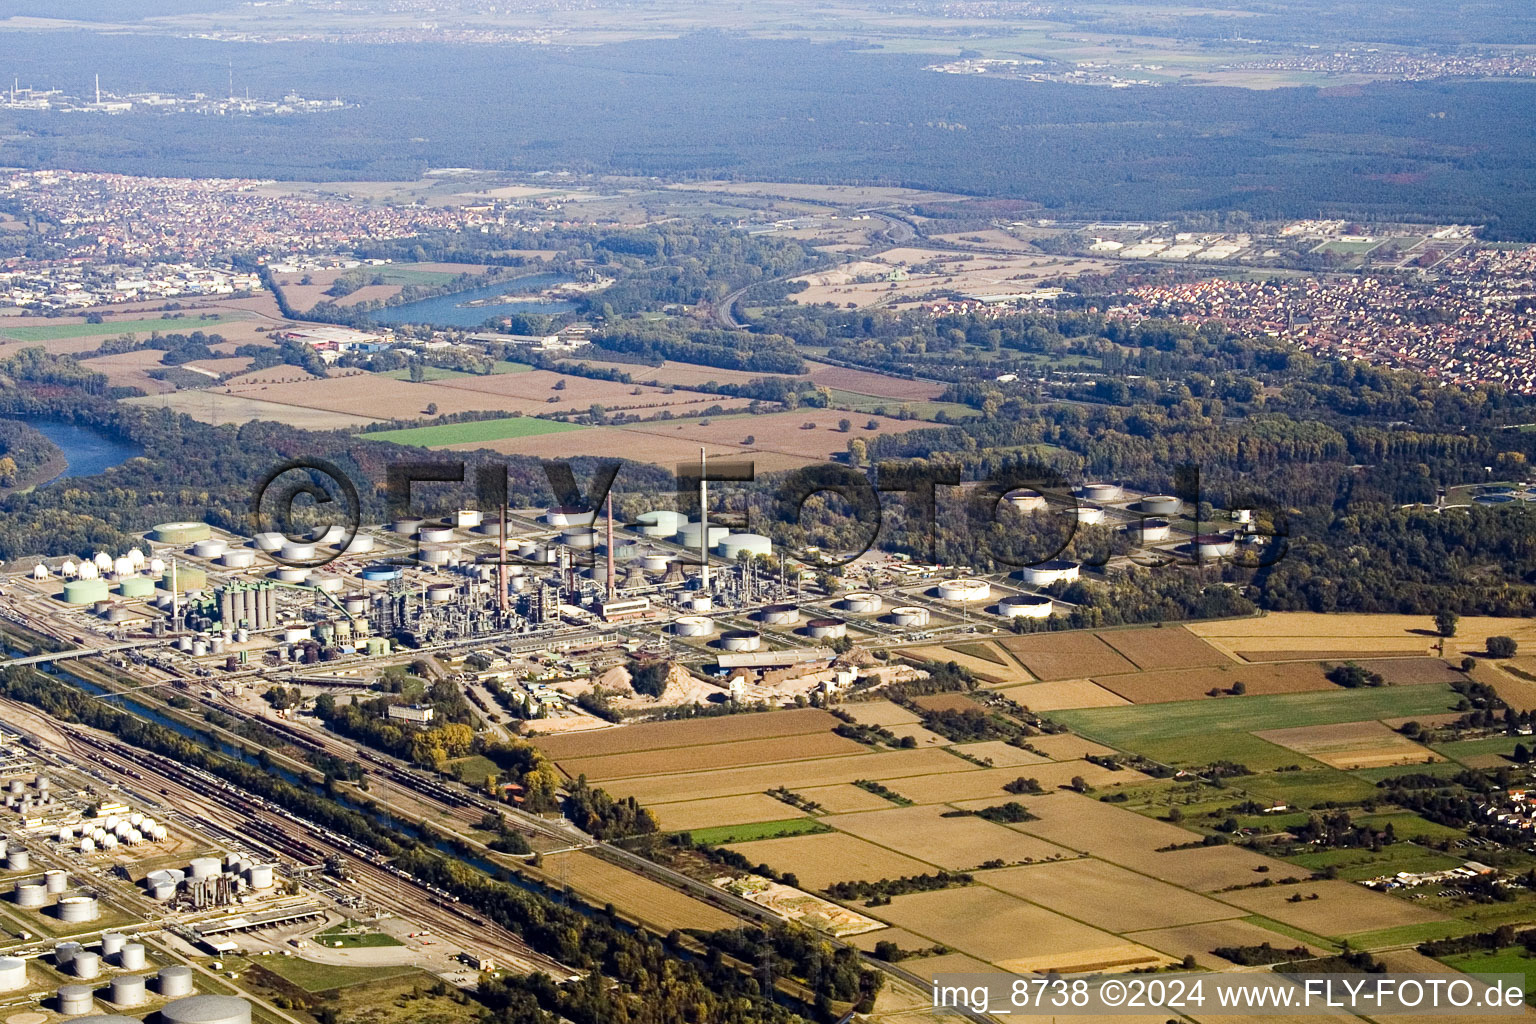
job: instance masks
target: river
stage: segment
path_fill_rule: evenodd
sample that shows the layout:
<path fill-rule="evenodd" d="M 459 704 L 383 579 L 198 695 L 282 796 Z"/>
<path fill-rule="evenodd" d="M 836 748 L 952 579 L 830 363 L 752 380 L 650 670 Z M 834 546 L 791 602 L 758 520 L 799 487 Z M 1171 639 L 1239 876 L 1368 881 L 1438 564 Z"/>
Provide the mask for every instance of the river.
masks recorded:
<path fill-rule="evenodd" d="M 548 314 L 566 313 L 578 307 L 570 300 L 551 300 L 538 297 L 536 293 L 549 288 L 571 283 L 572 279 L 562 274 L 544 273 L 503 281 L 498 283 L 394 306 L 387 306 L 371 312 L 368 317 L 377 325 L 424 324 L 441 327 L 473 328 L 482 325 L 488 318 L 521 313 Z M 465 305 L 476 300 L 490 300 L 503 295 L 528 295 L 527 301 Z"/>

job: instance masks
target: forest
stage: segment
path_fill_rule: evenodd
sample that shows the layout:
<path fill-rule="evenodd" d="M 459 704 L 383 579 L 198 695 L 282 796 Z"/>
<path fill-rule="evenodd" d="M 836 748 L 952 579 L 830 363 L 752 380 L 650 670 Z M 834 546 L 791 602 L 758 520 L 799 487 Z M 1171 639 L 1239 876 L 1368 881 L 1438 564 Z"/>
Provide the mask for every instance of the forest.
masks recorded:
<path fill-rule="evenodd" d="M 785 40 L 748 40 L 710 33 L 567 52 L 555 47 L 526 50 L 508 62 L 495 49 L 411 44 L 347 47 L 344 62 L 327 46 L 305 43 L 249 44 L 146 36 L 12 32 L 0 37 L 0 59 L 10 66 L 46 66 L 52 84 L 88 82 L 97 71 L 118 90 L 213 91 L 224 83 L 229 62 L 237 78 L 279 82 L 305 95 L 342 96 L 360 105 L 324 116 L 210 120 L 133 114 L 67 122 L 25 110 L 0 113 L 9 164 L 153 175 L 253 177 L 306 180 L 414 180 L 430 167 L 459 166 L 526 172 L 557 170 L 690 180 L 725 178 L 899 185 L 1032 201 L 1049 217 L 1154 219 L 1239 210 L 1260 218 L 1337 215 L 1486 225 L 1495 237 L 1536 239 L 1536 140 L 1528 131 L 1536 95 L 1524 82 L 1388 83 L 1343 89 L 1287 88 L 1264 91 L 1203 87 L 1110 90 L 923 72 L 927 56 Z M 399 73 L 402 68 L 452 68 L 453 74 Z"/>

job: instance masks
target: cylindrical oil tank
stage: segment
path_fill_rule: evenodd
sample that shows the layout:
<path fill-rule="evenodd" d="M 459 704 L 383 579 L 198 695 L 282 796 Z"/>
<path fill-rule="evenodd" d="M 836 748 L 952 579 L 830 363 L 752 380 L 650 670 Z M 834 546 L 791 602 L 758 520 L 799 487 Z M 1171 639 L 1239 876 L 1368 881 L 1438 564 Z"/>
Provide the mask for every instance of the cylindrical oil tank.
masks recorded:
<path fill-rule="evenodd" d="M 483 513 L 478 510 L 470 509 L 462 509 L 455 511 L 453 517 L 453 523 L 456 528 L 469 529 L 479 525 L 483 517 Z"/>
<path fill-rule="evenodd" d="M 274 532 L 261 532 L 254 535 L 252 542 L 256 549 L 268 553 L 279 551 L 286 541 L 286 537 L 282 533 Z"/>
<path fill-rule="evenodd" d="M 93 986 L 79 984 L 61 986 L 57 995 L 57 1007 L 60 1014 L 67 1016 L 78 1016 L 90 1013 L 95 1008 Z"/>
<path fill-rule="evenodd" d="M 966 604 L 979 603 L 991 598 L 991 585 L 985 580 L 973 577 L 962 577 L 956 579 L 944 581 L 938 584 L 937 593 L 942 600 Z"/>
<path fill-rule="evenodd" d="M 76 954 L 71 962 L 71 973 L 76 977 L 86 980 L 97 978 L 100 972 L 100 958 L 98 954 L 92 951 L 82 950 Z"/>
<path fill-rule="evenodd" d="M 176 569 L 176 589 L 182 593 L 205 589 L 207 585 L 207 574 L 201 567 L 177 564 Z M 162 581 L 168 590 L 170 580 L 169 573 Z"/>
<path fill-rule="evenodd" d="M 345 554 L 357 554 L 370 552 L 374 550 L 375 542 L 372 536 L 359 533 L 353 536 L 343 549 Z"/>
<path fill-rule="evenodd" d="M 12 848 L 7 852 L 5 863 L 6 870 L 13 871 L 29 870 L 31 866 L 29 850 L 22 848 Z"/>
<path fill-rule="evenodd" d="M 642 535 L 650 537 L 671 537 L 686 523 L 686 517 L 672 510 L 653 510 L 643 513 L 637 517 L 638 530 Z"/>
<path fill-rule="evenodd" d="M 316 545 L 308 541 L 290 541 L 285 542 L 280 551 L 280 556 L 286 561 L 305 561 L 313 559 L 316 553 Z"/>
<path fill-rule="evenodd" d="M 283 642 L 291 644 L 294 643 L 299 643 L 312 638 L 313 632 L 312 627 L 294 626 L 285 628 L 283 632 Z"/>
<path fill-rule="evenodd" d="M 595 510 L 572 506 L 556 506 L 547 509 L 543 516 L 544 520 L 548 525 L 561 528 L 575 526 L 589 526 L 595 521 Z"/>
<path fill-rule="evenodd" d="M 1233 522 L 1246 525 L 1252 523 L 1252 510 L 1246 508 L 1232 509 L 1231 516 Z M 1529 495 L 1526 500 L 1531 500 Z"/>
<path fill-rule="evenodd" d="M 113 978 L 109 984 L 107 1000 L 119 1007 L 132 1007 L 140 1005 L 146 1001 L 146 979 L 140 975 L 122 975 Z"/>
<path fill-rule="evenodd" d="M 859 614 L 872 614 L 881 610 L 883 603 L 882 598 L 877 594 L 866 592 L 854 592 L 844 595 L 840 602 L 843 608 L 847 611 Z"/>
<path fill-rule="evenodd" d="M 251 1004 L 245 1000 L 237 997 L 218 995 L 198 995 L 175 1000 L 161 1009 L 160 1014 L 163 1024 L 251 1024 Z"/>
<path fill-rule="evenodd" d="M 110 624 L 116 624 L 124 622 L 131 618 L 131 614 L 127 609 L 120 606 L 114 606 L 107 610 L 104 616 L 105 621 Z"/>
<path fill-rule="evenodd" d="M 360 573 L 361 578 L 368 582 L 388 582 L 401 578 L 403 573 L 400 567 L 381 563 L 365 567 Z"/>
<path fill-rule="evenodd" d="M 1125 528 L 1126 532 L 1132 540 L 1147 543 L 1165 541 L 1171 536 L 1171 525 L 1168 520 L 1148 518 L 1129 524 Z"/>
<path fill-rule="evenodd" d="M 1123 489 L 1119 484 L 1104 482 L 1090 482 L 1085 484 L 1080 488 L 1080 493 L 1083 498 L 1091 502 L 1102 502 L 1119 500 L 1123 495 Z"/>
<path fill-rule="evenodd" d="M 107 932 L 101 937 L 101 951 L 104 956 L 113 957 L 120 953 L 126 942 L 126 936 L 121 933 Z"/>
<path fill-rule="evenodd" d="M 1047 586 L 1060 582 L 1078 579 L 1080 574 L 1080 564 L 1072 561 L 1057 559 L 1023 567 L 1019 572 L 1020 579 L 1026 584 L 1036 586 Z"/>
<path fill-rule="evenodd" d="M 0 956 L 0 992 L 10 992 L 25 988 L 28 984 L 25 960 L 11 956 Z"/>
<path fill-rule="evenodd" d="M 153 596 L 155 589 L 155 581 L 148 576 L 132 576 L 122 580 L 119 584 L 119 593 L 125 598 L 141 599 Z"/>
<path fill-rule="evenodd" d="M 252 889 L 259 890 L 271 889 L 275 884 L 276 869 L 274 864 L 254 864 L 247 870 L 246 875 Z"/>
<path fill-rule="evenodd" d="M 194 657 L 202 657 L 208 655 L 208 644 L 205 640 L 198 639 L 193 642 L 192 653 Z"/>
<path fill-rule="evenodd" d="M 645 571 L 652 572 L 666 572 L 673 560 L 673 556 L 665 551 L 650 549 L 640 553 L 638 557 L 640 568 Z"/>
<path fill-rule="evenodd" d="M 1046 509 L 1047 505 L 1046 498 L 1039 491 L 1027 488 L 1018 488 L 1007 492 L 1003 496 L 1003 500 L 1016 510 L 1020 512 L 1034 512 Z"/>
<path fill-rule="evenodd" d="M 65 892 L 68 885 L 68 876 L 65 870 L 51 869 L 44 872 L 44 883 L 47 892 L 54 894 Z"/>
<path fill-rule="evenodd" d="M 423 520 L 417 517 L 405 517 L 394 520 L 388 528 L 394 533 L 407 536 L 414 535 L 422 526 Z"/>
<path fill-rule="evenodd" d="M 722 556 L 732 560 L 743 554 L 755 556 L 770 556 L 772 552 L 772 541 L 767 537 L 759 534 L 747 533 L 734 533 L 728 535 L 719 542 L 716 550 Z"/>
<path fill-rule="evenodd" d="M 436 543 L 438 544 L 424 544 L 419 547 L 417 557 L 423 564 L 441 566 L 453 564 L 461 559 L 458 545 L 452 544 Z"/>
<path fill-rule="evenodd" d="M 419 528 L 419 541 L 424 544 L 438 544 L 450 542 L 454 539 L 454 531 L 452 527 L 440 525 L 430 525 Z"/>
<path fill-rule="evenodd" d="M 192 859 L 189 864 L 188 877 L 192 880 L 198 880 L 220 874 L 223 865 L 218 857 L 198 857 Z"/>
<path fill-rule="evenodd" d="M 76 941 L 64 941 L 56 944 L 54 948 L 54 965 L 62 970 L 67 968 L 74 958 L 83 947 L 81 943 Z"/>
<path fill-rule="evenodd" d="M 211 537 L 211 529 L 206 523 L 186 521 L 160 524 L 153 527 L 148 534 L 149 539 L 160 543 L 185 546 Z"/>
<path fill-rule="evenodd" d="M 836 618 L 817 618 L 809 621 L 806 626 L 806 634 L 814 639 L 829 639 L 845 637 L 847 633 L 847 625 L 844 620 Z"/>
<path fill-rule="evenodd" d="M 83 923 L 96 920 L 99 916 L 99 907 L 97 899 L 91 895 L 61 898 L 55 906 L 55 916 L 61 921 L 69 923 Z"/>
<path fill-rule="evenodd" d="M 734 652 L 749 652 L 759 650 L 762 642 L 761 634 L 756 631 L 748 630 L 733 630 L 722 634 L 719 643 L 724 650 Z"/>
<path fill-rule="evenodd" d="M 472 532 L 480 535 L 499 538 L 500 534 L 502 521 L 500 516 L 483 516 L 476 525 L 472 528 Z"/>
<path fill-rule="evenodd" d="M 1053 603 L 1050 598 L 1036 595 L 1013 595 L 999 600 L 998 610 L 1001 615 L 1011 618 L 1030 618 L 1041 619 L 1048 618 L 1053 612 Z"/>
<path fill-rule="evenodd" d="M 798 622 L 800 618 L 800 613 L 797 606 L 790 604 L 779 604 L 766 607 L 760 610 L 757 616 L 759 620 L 767 624 L 778 625 L 790 625 Z"/>
<path fill-rule="evenodd" d="M 675 536 L 676 542 L 692 551 L 697 551 L 699 547 L 703 528 L 702 524 L 695 522 L 690 522 L 679 528 Z M 731 534 L 727 527 L 711 525 L 708 529 L 708 544 L 712 549 Z"/>
<path fill-rule="evenodd" d="M 712 596 L 705 594 L 697 594 L 685 600 L 685 606 L 693 612 L 698 613 L 708 612 L 713 610 L 713 600 Z"/>
<path fill-rule="evenodd" d="M 1073 515 L 1080 524 L 1089 525 L 1097 525 L 1103 523 L 1105 516 L 1105 511 L 1102 506 L 1090 504 L 1079 504 L 1069 509 L 1069 514 Z"/>
<path fill-rule="evenodd" d="M 1196 552 L 1201 558 L 1216 558 L 1225 557 L 1233 554 L 1236 548 L 1235 538 L 1230 534 L 1205 534 L 1195 538 L 1194 544 Z"/>
<path fill-rule="evenodd" d="M 322 592 L 333 594 L 338 593 L 344 588 L 345 582 L 340 576 L 323 575 L 325 576 L 311 576 L 308 581 L 309 586 Z"/>
<path fill-rule="evenodd" d="M 594 528 L 590 527 L 579 526 L 577 527 L 569 527 L 562 529 L 559 537 L 560 543 L 577 550 L 591 550 L 596 546 L 598 534 Z"/>
<path fill-rule="evenodd" d="M 194 976 L 190 967 L 183 965 L 170 965 L 160 969 L 156 976 L 156 988 L 160 995 L 166 998 L 176 998 L 192 994 L 194 987 Z"/>
<path fill-rule="evenodd" d="M 194 543 L 190 549 L 190 553 L 198 558 L 212 559 L 224 554 L 228 549 L 228 544 L 223 539 L 211 538 Z"/>
<path fill-rule="evenodd" d="M 1139 511 L 1146 515 L 1161 517 L 1177 515 L 1182 507 L 1182 502 L 1177 497 L 1169 495 L 1149 495 L 1141 498 L 1139 502 Z"/>
<path fill-rule="evenodd" d="M 346 595 L 342 600 L 343 608 L 348 614 L 357 615 L 366 613 L 368 608 L 368 598 L 366 594 L 358 593 Z"/>
<path fill-rule="evenodd" d="M 145 965 L 145 947 L 140 943 L 129 942 L 123 947 L 118 956 L 118 965 L 125 970 L 142 970 Z"/>
<path fill-rule="evenodd" d="M 697 637 L 709 635 L 714 630 L 714 622 L 706 616 L 692 615 L 678 617 L 672 624 L 672 630 L 676 635 Z"/>
<path fill-rule="evenodd" d="M 101 1014 L 77 1018 L 70 1024 L 142 1024 L 137 1018 L 115 1014 Z"/>
<path fill-rule="evenodd" d="M 427 602 L 435 604 L 445 604 L 451 602 L 457 589 L 453 583 L 433 583 L 426 588 L 425 594 Z"/>
<path fill-rule="evenodd" d="M 918 627 L 927 625 L 931 616 L 926 609 L 916 606 L 901 606 L 893 608 L 890 614 L 890 621 L 897 626 L 906 627 Z"/>
<path fill-rule="evenodd" d="M 62 597 L 65 603 L 73 605 L 87 605 L 109 599 L 109 585 L 107 580 L 97 577 L 90 579 L 82 578 L 67 580 L 64 585 Z"/>

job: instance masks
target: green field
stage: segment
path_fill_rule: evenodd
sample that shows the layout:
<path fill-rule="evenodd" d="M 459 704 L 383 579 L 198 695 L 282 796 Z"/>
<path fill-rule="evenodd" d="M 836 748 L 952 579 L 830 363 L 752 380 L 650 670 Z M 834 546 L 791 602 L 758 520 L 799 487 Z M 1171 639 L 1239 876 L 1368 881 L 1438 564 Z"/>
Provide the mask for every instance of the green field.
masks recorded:
<path fill-rule="evenodd" d="M 584 426 L 525 416 L 513 417 L 392 430 L 354 435 L 362 439 L 428 447 L 437 447 L 458 444 L 479 443 L 585 429 Z"/>
<path fill-rule="evenodd" d="M 832 388 L 828 390 L 830 397 L 830 407 L 858 412 L 868 413 L 882 407 L 887 414 L 894 414 L 903 409 L 910 411 L 916 418 L 932 421 L 941 410 L 954 421 L 980 416 L 978 411 L 964 404 L 953 402 L 901 400 Z"/>
<path fill-rule="evenodd" d="M 793 818 L 780 820 L 704 829 L 692 830 L 689 835 L 695 844 L 718 845 L 785 836 L 812 834 L 832 831 L 830 827 L 809 818 Z"/>
<path fill-rule="evenodd" d="M 1273 801 L 1299 808 L 1308 808 L 1329 802 L 1348 803 L 1366 800 L 1379 794 L 1373 783 L 1356 778 L 1346 772 L 1331 768 L 1294 772 L 1279 772 L 1251 778 L 1244 778 L 1233 782 L 1250 792 L 1262 795 Z"/>
<path fill-rule="evenodd" d="M 384 980 L 418 972 L 417 968 L 406 965 L 394 966 L 362 967 L 321 964 L 296 957 L 272 956 L 254 961 L 260 968 L 308 992 L 321 992 Z"/>
<path fill-rule="evenodd" d="M 1431 748 L 1448 758 L 1464 762 L 1472 758 L 1476 767 L 1491 767 L 1503 763 L 1503 757 L 1512 754 L 1515 746 L 1522 743 L 1529 748 L 1536 742 L 1529 737 L 1495 736 L 1481 739 L 1458 741 L 1435 745 Z"/>
<path fill-rule="evenodd" d="M 126 333 L 145 334 L 155 331 L 166 333 L 188 333 L 224 323 L 242 320 L 241 316 L 219 314 L 207 317 L 193 316 L 170 319 L 108 320 L 102 324 L 77 323 L 31 326 L 13 326 L 0 328 L 0 337 L 23 342 L 61 340 L 94 337 L 112 337 Z"/>
<path fill-rule="evenodd" d="M 1352 882 L 1403 872 L 1419 873 L 1443 870 L 1459 866 L 1463 860 L 1407 843 L 1400 842 L 1385 846 L 1374 852 L 1367 848 L 1341 848 L 1297 855 L 1285 858 L 1288 862 L 1313 871 L 1322 871 L 1328 868 L 1336 869 L 1338 877 Z"/>
<path fill-rule="evenodd" d="M 1228 757 L 1259 769 L 1283 753 L 1279 765 L 1312 763 L 1305 757 L 1248 735 L 1250 731 L 1353 722 L 1439 713 L 1451 709 L 1456 699 L 1447 685 L 1425 685 L 1256 696 L 1218 701 L 1203 700 L 1161 704 L 1052 712 L 1051 718 L 1092 739 L 1176 764 L 1201 764 Z M 1399 774 L 1414 770 L 1411 766 L 1399 770 Z"/>
<path fill-rule="evenodd" d="M 1525 989 L 1527 1003 L 1532 1002 L 1536 992 L 1536 962 L 1525 948 L 1516 946 L 1493 951 L 1483 951 L 1447 956 L 1439 959 L 1450 966 L 1469 974 L 1520 974 L 1526 976 Z"/>

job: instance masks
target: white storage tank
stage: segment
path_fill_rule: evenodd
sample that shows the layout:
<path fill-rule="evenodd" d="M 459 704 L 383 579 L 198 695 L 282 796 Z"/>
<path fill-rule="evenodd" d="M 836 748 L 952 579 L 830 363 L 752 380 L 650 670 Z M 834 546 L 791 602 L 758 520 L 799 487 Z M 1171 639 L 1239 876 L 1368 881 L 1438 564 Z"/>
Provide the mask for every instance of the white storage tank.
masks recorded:
<path fill-rule="evenodd" d="M 1181 511 L 1182 503 L 1177 497 L 1170 495 L 1149 495 L 1141 498 L 1138 504 L 1139 511 L 1148 516 L 1164 517 L 1177 515 Z"/>
<path fill-rule="evenodd" d="M 183 965 L 170 965 L 162 968 L 156 975 L 156 988 L 160 995 L 166 998 L 176 998 L 192 994 L 194 987 L 194 977 L 190 967 Z"/>
<path fill-rule="evenodd" d="M 118 965 L 125 970 L 142 970 L 145 965 L 145 947 L 140 943 L 129 942 L 123 947 L 118 956 Z"/>
<path fill-rule="evenodd" d="M 460 509 L 455 512 L 453 518 L 454 526 L 461 529 L 470 529 L 480 525 L 484 514 L 478 510 L 470 509 Z"/>
<path fill-rule="evenodd" d="M 254 864 L 248 869 L 246 876 L 253 890 L 270 890 L 275 884 L 276 878 L 276 868 L 274 864 Z"/>
<path fill-rule="evenodd" d="M 353 554 L 370 552 L 374 549 L 375 543 L 372 536 L 358 533 L 345 546 L 344 553 Z"/>
<path fill-rule="evenodd" d="M 437 604 L 446 604 L 451 602 L 456 592 L 456 585 L 449 583 L 432 583 L 425 589 L 425 596 L 428 603 Z"/>
<path fill-rule="evenodd" d="M 197 995 L 175 1000 L 160 1010 L 162 1024 L 251 1024 L 251 1004 L 245 1000 L 234 996 L 212 995 Z"/>
<path fill-rule="evenodd" d="M 145 977 L 138 975 L 120 975 L 110 980 L 107 1000 L 116 1006 L 127 1008 L 138 1006 L 144 1003 L 147 997 Z"/>
<path fill-rule="evenodd" d="M 218 857 L 199 857 L 191 859 L 187 877 L 193 880 L 198 880 L 216 875 L 222 872 L 222 863 Z"/>
<path fill-rule="evenodd" d="M 68 885 L 68 876 L 66 871 L 55 869 L 51 869 L 44 872 L 44 882 L 47 893 L 56 894 L 64 892 Z"/>
<path fill-rule="evenodd" d="M 731 533 L 718 543 L 717 552 L 723 557 L 733 560 L 744 554 L 765 557 L 772 556 L 772 542 L 767 536 L 751 533 Z"/>
<path fill-rule="evenodd" d="M 212 559 L 224 554 L 228 549 L 228 544 L 223 539 L 211 538 L 195 542 L 190 549 L 190 553 L 198 558 Z"/>
<path fill-rule="evenodd" d="M 289 541 L 284 542 L 280 549 L 280 556 L 286 561 L 306 561 L 314 558 L 316 553 L 316 546 L 313 542 L 305 541 Z"/>
<path fill-rule="evenodd" d="M 561 528 L 575 526 L 590 526 L 595 520 L 596 511 L 574 506 L 557 506 L 547 509 L 543 516 L 544 521 L 551 526 Z"/>
<path fill-rule="evenodd" d="M 1080 524 L 1087 525 L 1099 525 L 1105 520 L 1105 511 L 1102 506 L 1090 504 L 1079 504 L 1069 509 L 1069 514 L 1073 515 Z"/>
<path fill-rule="evenodd" d="M 417 557 L 419 561 L 426 565 L 443 566 L 455 564 L 461 560 L 459 545 L 448 543 L 437 543 L 435 544 L 422 544 L 418 549 Z"/>
<path fill-rule="evenodd" d="M 776 625 L 791 625 L 800 621 L 800 613 L 797 606 L 790 604 L 778 604 L 765 607 L 758 612 L 757 616 L 759 620 L 767 624 Z"/>
<path fill-rule="evenodd" d="M 83 947 L 81 943 L 77 941 L 56 942 L 54 949 L 54 965 L 62 970 L 67 968 L 75 956 Z"/>
<path fill-rule="evenodd" d="M 1245 525 L 1251 524 L 1252 520 L 1252 509 L 1241 508 L 1232 510 L 1231 514 L 1232 522 Z"/>
<path fill-rule="evenodd" d="M 847 611 L 859 614 L 870 614 L 879 612 L 883 605 L 883 600 L 879 595 L 867 592 L 853 592 L 845 595 L 841 600 L 842 607 Z"/>
<path fill-rule="evenodd" d="M 66 985 L 59 988 L 57 996 L 57 1005 L 59 1013 L 66 1016 L 78 1016 L 90 1013 L 95 1007 L 93 986 L 78 984 L 76 985 Z"/>
<path fill-rule="evenodd" d="M 1060 582 L 1075 580 L 1080 576 L 1080 564 L 1072 561 L 1058 559 L 1042 562 L 1035 565 L 1023 567 L 1019 572 L 1020 580 L 1029 585 L 1044 587 Z"/>
<path fill-rule="evenodd" d="M 1119 484 L 1104 482 L 1090 482 L 1084 484 L 1080 490 L 1081 497 L 1091 502 L 1105 502 L 1119 500 L 1123 495 L 1123 489 Z"/>
<path fill-rule="evenodd" d="M 645 536 L 658 538 L 674 536 L 687 522 L 684 516 L 672 510 L 651 510 L 637 516 L 638 532 Z"/>
<path fill-rule="evenodd" d="M 1019 488 L 1009 491 L 1003 495 L 1003 500 L 1009 504 L 1012 508 L 1020 512 L 1030 513 L 1045 510 L 1047 506 L 1046 498 L 1037 490 L 1026 488 Z"/>
<path fill-rule="evenodd" d="M 79 851 L 83 854 L 93 854 L 96 850 L 96 842 L 94 838 L 87 836 L 81 838 L 79 844 Z"/>
<path fill-rule="evenodd" d="M 71 962 L 70 968 L 73 975 L 84 980 L 89 980 L 98 977 L 100 972 L 100 959 L 98 954 L 92 951 L 82 950 L 75 955 Z"/>
<path fill-rule="evenodd" d="M 925 626 L 929 623 L 930 617 L 928 610 L 918 606 L 902 606 L 891 609 L 890 620 L 894 625 L 902 627 L 918 627 Z"/>
<path fill-rule="evenodd" d="M 94 921 L 99 917 L 99 907 L 97 899 L 91 895 L 61 898 L 55 906 L 55 915 L 60 921 L 68 923 L 84 923 Z"/>
<path fill-rule="evenodd" d="M 5 868 L 9 871 L 16 871 L 29 870 L 31 866 L 29 850 L 22 848 L 13 848 L 6 853 Z"/>
<path fill-rule="evenodd" d="M 1165 519 L 1144 519 L 1125 526 L 1126 532 L 1132 540 L 1144 543 L 1154 543 L 1168 540 L 1171 535 L 1171 523 Z"/>
<path fill-rule="evenodd" d="M 248 568 L 254 565 L 255 559 L 255 552 L 249 549 L 241 549 L 229 550 L 220 555 L 217 560 L 221 566 L 229 568 Z"/>
<path fill-rule="evenodd" d="M 962 577 L 940 582 L 937 589 L 940 599 L 952 602 L 966 604 L 982 603 L 991 597 L 991 585 L 985 580 L 973 577 Z"/>
<path fill-rule="evenodd" d="M 722 649 L 733 652 L 750 652 L 760 650 L 762 641 L 761 634 L 755 631 L 747 630 L 732 630 L 721 635 L 719 642 Z"/>
<path fill-rule="evenodd" d="M 423 524 L 423 520 L 418 517 L 403 517 L 393 521 L 388 528 L 393 532 L 400 535 L 411 536 L 415 534 Z"/>
<path fill-rule="evenodd" d="M 281 566 L 273 571 L 272 577 L 281 582 L 299 584 L 306 582 L 311 574 L 311 569 L 303 566 Z"/>
<path fill-rule="evenodd" d="M 577 526 L 562 529 L 559 539 L 562 544 L 577 550 L 591 550 L 597 545 L 597 531 L 590 527 Z"/>
<path fill-rule="evenodd" d="M 11 992 L 27 987 L 28 983 L 26 967 L 26 961 L 21 958 L 10 956 L 0 956 L 0 992 Z"/>
<path fill-rule="evenodd" d="M 999 601 L 998 610 L 1001 615 L 1011 618 L 1045 619 L 1050 617 L 1053 612 L 1053 603 L 1049 597 L 1033 595 L 1012 595 Z"/>
<path fill-rule="evenodd" d="M 270 553 L 280 551 L 288 539 L 282 533 L 274 532 L 262 532 L 255 535 L 253 539 L 254 546 L 259 550 Z"/>
<path fill-rule="evenodd" d="M 1220 558 L 1232 555 L 1236 549 L 1236 541 L 1234 536 L 1230 534 L 1205 534 L 1195 538 L 1194 545 L 1197 555 L 1202 558 Z"/>
<path fill-rule="evenodd" d="M 714 623 L 709 617 L 697 615 L 680 616 L 672 625 L 672 631 L 679 636 L 695 637 L 706 636 L 714 631 Z"/>
<path fill-rule="evenodd" d="M 432 525 L 430 526 L 422 526 L 419 531 L 419 541 L 424 544 L 438 544 L 451 542 L 454 538 L 454 531 L 452 527 L 440 525 Z"/>
<path fill-rule="evenodd" d="M 699 549 L 703 526 L 697 522 L 690 522 L 679 528 L 675 538 L 677 543 L 695 552 Z M 711 525 L 708 529 L 708 543 L 711 548 L 716 547 L 730 535 L 730 531 L 727 527 Z"/>
<path fill-rule="evenodd" d="M 844 620 L 836 618 L 817 618 L 809 621 L 806 626 L 806 634 L 814 639 L 831 639 L 845 637 L 847 633 L 847 625 Z"/>
<path fill-rule="evenodd" d="M 101 951 L 103 956 L 114 957 L 119 954 L 126 943 L 126 936 L 121 933 L 108 932 L 103 934 L 101 941 Z"/>
<path fill-rule="evenodd" d="M 667 552 L 655 549 L 645 549 L 638 556 L 638 561 L 641 569 L 648 572 L 665 572 L 670 566 L 673 560 L 673 556 Z"/>

